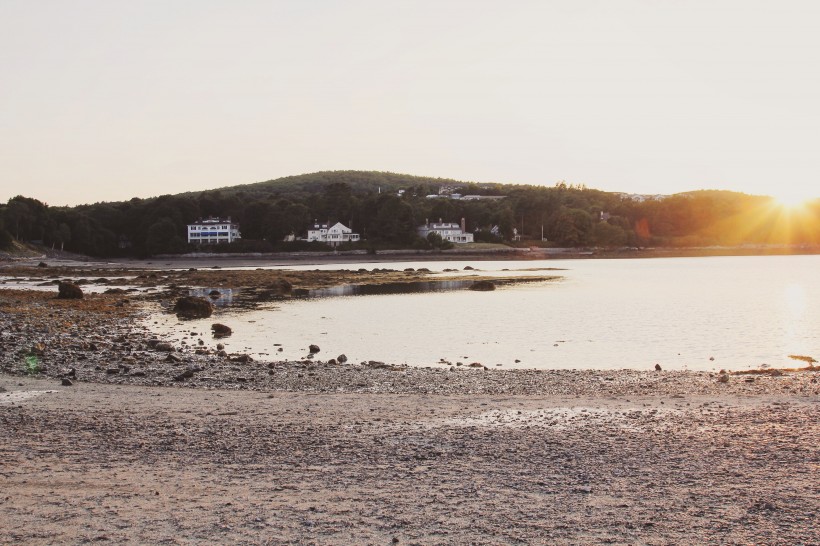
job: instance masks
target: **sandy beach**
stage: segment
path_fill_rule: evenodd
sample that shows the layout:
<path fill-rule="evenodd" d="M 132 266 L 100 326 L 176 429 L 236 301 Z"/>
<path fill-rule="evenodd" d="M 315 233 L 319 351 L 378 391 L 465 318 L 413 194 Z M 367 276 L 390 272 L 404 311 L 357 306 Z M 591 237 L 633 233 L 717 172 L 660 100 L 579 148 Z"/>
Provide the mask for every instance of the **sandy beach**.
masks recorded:
<path fill-rule="evenodd" d="M 468 544 L 817 544 L 820 491 L 816 477 L 820 466 L 820 386 L 818 372 L 766 370 L 753 374 L 642 370 L 600 371 L 513 370 L 447 366 L 414 368 L 379 362 L 338 362 L 333 354 L 296 362 L 260 361 L 178 345 L 160 350 L 161 339 L 133 326 L 137 317 L 157 309 L 157 300 L 174 295 L 88 294 L 81 300 L 56 300 L 54 292 L 4 290 L 0 292 L 0 509 L 0 544 L 152 543 L 189 544 Z M 257 288 L 268 284 L 270 272 L 230 273 L 226 282 L 248 282 Z M 307 274 L 288 277 L 295 288 L 339 280 Z M 145 277 L 142 286 L 183 281 Z M 206 272 L 185 272 L 191 282 Z M 32 278 L 54 272 L 42 267 Z"/>

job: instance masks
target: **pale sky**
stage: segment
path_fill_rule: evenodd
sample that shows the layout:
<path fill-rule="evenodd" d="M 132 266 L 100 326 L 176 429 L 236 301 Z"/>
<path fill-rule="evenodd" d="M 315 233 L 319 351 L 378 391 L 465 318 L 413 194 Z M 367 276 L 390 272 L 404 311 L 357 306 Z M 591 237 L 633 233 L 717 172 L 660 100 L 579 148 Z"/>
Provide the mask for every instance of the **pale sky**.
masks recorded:
<path fill-rule="evenodd" d="M 127 199 L 240 184 L 323 170 L 375 170 L 476 181 L 554 185 L 559 179 L 608 191 L 668 193 L 708 188 L 759 194 L 792 193 L 820 197 L 820 1 L 664 1 L 658 0 L 408 1 L 0 0 L 0 202 L 20 193 L 56 205 Z"/>

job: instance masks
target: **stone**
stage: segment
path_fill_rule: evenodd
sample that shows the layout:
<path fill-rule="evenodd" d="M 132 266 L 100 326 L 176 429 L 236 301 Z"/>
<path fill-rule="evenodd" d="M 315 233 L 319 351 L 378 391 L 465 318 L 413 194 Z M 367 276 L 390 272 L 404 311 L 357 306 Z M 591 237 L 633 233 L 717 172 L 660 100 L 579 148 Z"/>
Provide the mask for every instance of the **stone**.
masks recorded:
<path fill-rule="evenodd" d="M 175 381 L 181 381 L 187 378 L 190 378 L 194 376 L 194 370 L 189 368 L 184 371 L 176 376 L 174 378 Z"/>
<path fill-rule="evenodd" d="M 214 323 L 211 327 L 214 337 L 220 338 L 230 336 L 232 333 L 232 329 L 226 325 L 219 323 Z"/>
<path fill-rule="evenodd" d="M 234 355 L 230 357 L 230 361 L 234 362 L 238 362 L 245 363 L 252 362 L 253 360 L 251 356 L 247 354 L 237 354 L 239 355 Z"/>
<path fill-rule="evenodd" d="M 60 282 L 58 285 L 58 299 L 83 299 L 83 293 L 79 286 L 73 283 L 67 282 Z"/>
<path fill-rule="evenodd" d="M 320 352 L 320 348 L 319 346 L 314 344 L 310 344 L 309 347 L 309 352 L 313 354 Z"/>
<path fill-rule="evenodd" d="M 728 383 L 729 381 L 729 375 L 725 373 L 719 375 L 717 381 L 721 383 Z"/>
<path fill-rule="evenodd" d="M 214 308 L 211 302 L 203 298 L 188 296 L 184 296 L 177 300 L 173 310 L 179 317 L 191 319 L 198 318 L 207 318 L 212 315 Z"/>
<path fill-rule="evenodd" d="M 61 383 L 62 386 L 72 386 L 73 384 L 73 382 L 68 378 L 62 378 Z"/>
<path fill-rule="evenodd" d="M 153 348 L 157 351 L 164 352 L 174 352 L 175 350 L 174 346 L 168 342 L 159 342 L 154 344 Z"/>
<path fill-rule="evenodd" d="M 662 371 L 662 368 L 660 364 L 658 363 L 656 363 L 654 367 L 656 371 Z"/>
<path fill-rule="evenodd" d="M 496 286 L 492 281 L 486 280 L 480 280 L 482 281 L 477 281 L 472 284 L 468 289 L 475 291 L 491 291 L 495 290 Z"/>
<path fill-rule="evenodd" d="M 119 374 L 119 368 L 110 368 L 106 369 L 106 374 L 111 375 Z"/>
<path fill-rule="evenodd" d="M 220 351 L 224 350 L 225 346 L 223 345 L 225 344 L 219 343 L 216 345 L 216 349 L 219 351 Z"/>
<path fill-rule="evenodd" d="M 41 268 L 46 268 L 49 266 L 46 263 L 41 261 L 41 262 L 38 263 L 38 267 Z"/>
<path fill-rule="evenodd" d="M 347 362 L 348 359 L 345 354 L 340 354 L 336 359 L 339 363 L 343 363 Z"/>
<path fill-rule="evenodd" d="M 166 358 L 165 360 L 171 362 L 182 362 L 183 358 L 179 355 L 175 353 L 169 353 Z"/>
<path fill-rule="evenodd" d="M 220 297 L 221 296 L 221 292 L 217 290 L 212 290 L 208 293 L 210 297 L 215 299 Z"/>

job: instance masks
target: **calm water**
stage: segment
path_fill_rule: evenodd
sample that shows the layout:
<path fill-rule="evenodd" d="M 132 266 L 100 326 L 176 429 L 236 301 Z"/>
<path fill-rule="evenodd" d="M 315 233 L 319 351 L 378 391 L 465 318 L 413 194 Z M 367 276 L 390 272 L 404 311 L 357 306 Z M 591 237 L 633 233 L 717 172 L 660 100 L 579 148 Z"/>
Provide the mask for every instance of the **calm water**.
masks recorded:
<path fill-rule="evenodd" d="M 434 271 L 471 265 L 484 274 L 533 276 L 560 275 L 561 280 L 505 286 L 493 292 L 451 291 L 402 294 L 328 296 L 280 302 L 253 312 L 234 312 L 222 307 L 211 320 L 178 322 L 172 314 L 153 318 L 155 331 L 172 332 L 181 340 L 188 331 L 207 332 L 215 320 L 233 327 L 235 335 L 222 341 L 230 352 L 243 352 L 275 358 L 297 359 L 306 355 L 309 343 L 320 345 L 319 360 L 345 353 L 353 363 L 364 359 L 436 367 L 441 358 L 452 363 L 481 362 L 489 367 L 633 369 L 650 369 L 658 362 L 666 369 L 712 370 L 804 365 L 787 358 L 791 354 L 808 355 L 820 359 L 820 256 L 780 256 L 614 260 L 577 260 L 352 264 L 319 268 L 387 268 L 426 267 Z M 533 269 L 559 267 L 567 271 L 538 271 Z M 217 344 L 209 335 L 204 337 L 208 346 Z"/>

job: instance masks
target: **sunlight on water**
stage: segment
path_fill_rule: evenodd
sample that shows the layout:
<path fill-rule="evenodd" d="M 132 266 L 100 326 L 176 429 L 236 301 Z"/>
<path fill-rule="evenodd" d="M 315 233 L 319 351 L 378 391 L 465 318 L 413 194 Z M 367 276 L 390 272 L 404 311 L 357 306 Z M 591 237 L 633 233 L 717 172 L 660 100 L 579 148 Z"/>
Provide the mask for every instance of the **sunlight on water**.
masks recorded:
<path fill-rule="evenodd" d="M 343 353 L 353 362 L 372 360 L 426 366 L 478 362 L 490 367 L 616 369 L 620 368 L 651 369 L 657 362 L 665 369 L 708 370 L 790 366 L 789 353 L 820 357 L 820 281 L 817 274 L 820 256 L 793 256 L 785 257 L 741 257 L 626 260 L 594 260 L 467 262 L 429 262 L 419 265 L 437 271 L 474 266 L 486 273 L 544 276 L 543 267 L 563 267 L 560 280 L 505 286 L 493 292 L 474 292 L 463 289 L 434 293 L 328 297 L 287 300 L 248 313 L 222 308 L 211 320 L 179 323 L 172 314 L 155 318 L 157 331 L 176 332 L 179 339 L 189 330 L 207 332 L 214 321 L 231 325 L 235 335 L 222 341 L 230 352 L 247 352 L 269 359 L 298 359 L 307 355 L 307 346 L 314 343 L 323 349 L 315 358 L 325 360 Z M 378 266 L 396 269 L 415 266 L 399 263 Z M 218 340 L 206 340 L 213 347 Z"/>

